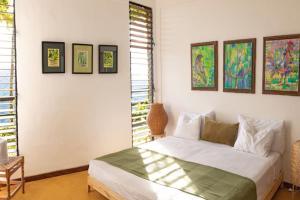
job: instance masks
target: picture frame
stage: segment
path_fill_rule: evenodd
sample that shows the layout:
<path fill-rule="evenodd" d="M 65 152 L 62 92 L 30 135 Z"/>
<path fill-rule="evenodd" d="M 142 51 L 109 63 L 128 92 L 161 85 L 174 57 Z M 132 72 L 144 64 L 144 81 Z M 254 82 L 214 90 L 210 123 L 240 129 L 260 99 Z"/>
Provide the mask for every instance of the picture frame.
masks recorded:
<path fill-rule="evenodd" d="M 42 72 L 43 74 L 52 73 L 65 73 L 65 43 L 63 42 L 43 41 L 42 42 Z"/>
<path fill-rule="evenodd" d="M 263 81 L 262 86 L 263 94 L 283 95 L 296 96 L 300 96 L 300 57 L 300 34 L 294 34 L 290 35 L 284 35 L 264 37 L 263 54 Z"/>
<path fill-rule="evenodd" d="M 223 92 L 244 93 L 250 93 L 254 94 L 256 85 L 256 38 L 251 38 L 249 39 L 229 40 L 223 42 Z"/>
<path fill-rule="evenodd" d="M 118 73 L 118 46 L 116 45 L 99 45 L 99 74 L 107 74 Z"/>
<path fill-rule="evenodd" d="M 218 91 L 218 41 L 213 41 L 209 42 L 197 43 L 191 44 L 191 89 L 193 90 L 212 91 Z"/>
<path fill-rule="evenodd" d="M 72 46 L 72 73 L 75 74 L 93 74 L 93 45 L 91 44 L 85 44 L 73 43 Z"/>

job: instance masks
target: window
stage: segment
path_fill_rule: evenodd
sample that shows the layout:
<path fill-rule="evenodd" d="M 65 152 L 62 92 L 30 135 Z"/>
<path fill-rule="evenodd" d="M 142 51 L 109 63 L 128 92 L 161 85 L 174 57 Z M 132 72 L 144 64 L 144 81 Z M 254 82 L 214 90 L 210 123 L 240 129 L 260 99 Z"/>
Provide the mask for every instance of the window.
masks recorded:
<path fill-rule="evenodd" d="M 152 9 L 135 3 L 130 3 L 130 52 L 131 74 L 131 101 L 132 123 L 133 145 L 134 146 L 150 141 L 149 133 L 149 129 L 147 125 L 146 118 L 149 111 L 150 105 L 153 101 L 153 40 Z"/>
<path fill-rule="evenodd" d="M 14 0 L 0 0 L 0 137 L 6 139 L 8 143 L 8 150 L 9 156 L 14 156 L 18 154 L 17 143 L 17 119 L 16 112 L 17 114 L 16 82 L 16 51 L 15 46 L 16 39 L 15 24 L 15 4 Z"/>

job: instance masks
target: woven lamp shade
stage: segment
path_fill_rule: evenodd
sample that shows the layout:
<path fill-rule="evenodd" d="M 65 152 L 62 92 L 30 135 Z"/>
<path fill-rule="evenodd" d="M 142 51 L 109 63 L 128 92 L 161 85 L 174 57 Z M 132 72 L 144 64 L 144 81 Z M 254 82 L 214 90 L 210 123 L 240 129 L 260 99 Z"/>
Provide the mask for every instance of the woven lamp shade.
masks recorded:
<path fill-rule="evenodd" d="M 163 104 L 159 103 L 155 103 L 151 105 L 150 111 L 147 118 L 147 122 L 152 135 L 163 135 L 164 133 L 164 131 L 168 121 L 168 117 L 167 114 L 164 109 Z"/>
<path fill-rule="evenodd" d="M 293 145 L 291 153 L 291 163 L 292 177 L 292 181 L 293 185 L 298 186 L 300 186 L 300 140 L 293 144 Z"/>

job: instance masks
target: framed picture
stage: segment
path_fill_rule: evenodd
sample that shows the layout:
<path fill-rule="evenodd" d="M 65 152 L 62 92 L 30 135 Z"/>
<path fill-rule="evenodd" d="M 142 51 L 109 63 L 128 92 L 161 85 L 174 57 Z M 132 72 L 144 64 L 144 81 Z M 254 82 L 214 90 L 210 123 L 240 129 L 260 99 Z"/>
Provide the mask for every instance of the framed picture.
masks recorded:
<path fill-rule="evenodd" d="M 191 85 L 192 90 L 196 90 L 217 91 L 218 89 L 218 42 L 216 41 L 212 41 L 214 42 L 209 42 L 192 44 L 191 47 Z"/>
<path fill-rule="evenodd" d="M 65 43 L 63 42 L 55 42 L 43 41 L 42 44 L 42 73 L 65 73 Z"/>
<path fill-rule="evenodd" d="M 241 40 L 224 41 L 224 47 L 223 66 L 224 64 L 223 73 L 223 91 L 226 92 L 249 93 L 255 93 L 255 76 L 256 54 L 256 39 L 245 39 Z"/>
<path fill-rule="evenodd" d="M 268 37 L 264 37 L 264 56 L 263 85 L 263 94 L 271 94 L 286 95 L 299 96 L 300 94 L 299 70 L 300 64 L 299 60 L 300 58 L 300 34 L 295 35 L 276 36 Z"/>
<path fill-rule="evenodd" d="M 74 43 L 73 45 L 72 43 L 72 55 L 73 59 L 72 66 L 72 73 L 75 74 L 92 74 L 93 72 L 93 45 L 89 44 L 78 44 Z"/>
<path fill-rule="evenodd" d="M 99 73 L 117 73 L 118 71 L 118 46 L 114 45 L 99 45 Z"/>

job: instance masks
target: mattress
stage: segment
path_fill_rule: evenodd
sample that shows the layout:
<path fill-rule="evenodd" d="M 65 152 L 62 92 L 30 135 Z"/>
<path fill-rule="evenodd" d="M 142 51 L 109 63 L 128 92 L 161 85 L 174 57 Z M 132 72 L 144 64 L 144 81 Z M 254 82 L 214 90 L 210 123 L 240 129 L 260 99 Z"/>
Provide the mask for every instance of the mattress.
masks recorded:
<path fill-rule="evenodd" d="M 198 141 L 179 138 L 171 136 L 158 140 L 139 146 L 141 148 L 152 150 L 167 155 L 176 157 L 183 160 L 197 163 L 217 168 L 249 178 L 255 182 L 257 190 L 257 194 L 258 200 L 263 200 L 264 198 L 271 188 L 274 181 L 280 174 L 282 167 L 282 160 L 280 154 L 273 152 L 266 158 L 259 157 L 255 155 L 243 152 L 236 151 L 230 146 L 212 143 L 204 141 Z M 136 176 L 99 160 L 91 160 L 89 167 L 89 175 L 107 186 L 113 191 L 119 194 L 126 199 L 131 200 L 176 200 L 180 199 L 185 200 L 200 200 L 202 198 L 183 192 L 179 190 L 160 185 Z"/>

